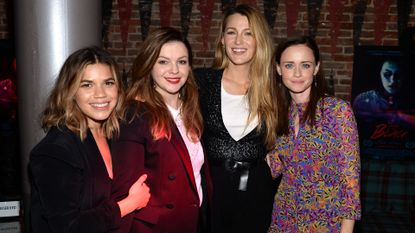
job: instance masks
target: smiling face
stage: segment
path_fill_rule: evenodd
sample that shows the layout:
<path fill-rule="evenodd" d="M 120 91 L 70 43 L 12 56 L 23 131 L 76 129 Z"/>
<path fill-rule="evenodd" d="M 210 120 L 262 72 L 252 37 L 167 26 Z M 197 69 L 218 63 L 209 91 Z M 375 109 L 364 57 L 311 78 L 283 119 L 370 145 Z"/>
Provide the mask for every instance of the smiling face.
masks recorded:
<path fill-rule="evenodd" d="M 230 61 L 234 65 L 243 65 L 250 64 L 253 58 L 256 51 L 256 41 L 250 27 L 248 19 L 246 16 L 236 13 L 228 17 L 226 26 L 223 35 L 221 42 L 224 45 L 226 54 Z"/>
<path fill-rule="evenodd" d="M 392 95 L 397 93 L 399 90 L 401 86 L 400 71 L 398 64 L 395 62 L 387 61 L 383 63 L 380 73 L 382 84 L 384 88 L 387 93 Z"/>
<path fill-rule="evenodd" d="M 303 103 L 309 101 L 310 92 L 314 77 L 317 73 L 319 68 L 319 64 L 316 64 L 314 55 L 311 49 L 305 45 L 301 44 L 293 45 L 285 49 L 281 55 L 280 62 L 277 66 L 277 70 L 278 74 L 282 77 L 282 81 L 284 85 L 288 88 L 291 96 L 296 103 Z"/>
<path fill-rule="evenodd" d="M 179 96 L 179 92 L 182 87 L 186 82 L 190 71 L 189 56 L 189 52 L 186 47 L 184 43 L 177 41 L 173 41 L 164 44 L 161 48 L 160 53 L 153 67 L 151 72 L 151 76 L 155 84 L 156 91 L 161 94 L 165 101 L 169 102 L 173 101 L 177 101 Z"/>
<path fill-rule="evenodd" d="M 109 66 L 104 64 L 92 64 L 87 66 L 81 76 L 80 85 L 75 95 L 75 101 L 82 112 L 87 118 L 88 126 L 90 128 L 100 127 L 105 120 L 107 120 L 117 103 L 118 97 L 118 88 L 114 77 Z"/>

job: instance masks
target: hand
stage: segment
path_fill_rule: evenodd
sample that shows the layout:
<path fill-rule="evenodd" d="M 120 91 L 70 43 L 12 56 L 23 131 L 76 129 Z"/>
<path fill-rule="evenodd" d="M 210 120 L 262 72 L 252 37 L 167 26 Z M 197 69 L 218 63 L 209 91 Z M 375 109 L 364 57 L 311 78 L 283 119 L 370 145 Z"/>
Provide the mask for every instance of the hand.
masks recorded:
<path fill-rule="evenodd" d="M 354 225 L 355 221 L 354 220 L 344 219 L 343 219 L 341 223 L 341 228 L 340 233 L 353 233 Z"/>
<path fill-rule="evenodd" d="M 135 200 L 136 209 L 140 209 L 146 206 L 151 196 L 149 188 L 144 182 L 145 182 L 147 178 L 147 174 L 143 174 L 145 175 L 140 176 L 138 180 L 130 187 L 129 191 L 128 198 Z"/>
<path fill-rule="evenodd" d="M 267 154 L 265 158 L 266 164 L 267 162 L 268 167 L 271 167 L 270 162 L 270 158 L 271 154 Z"/>
<path fill-rule="evenodd" d="M 149 191 L 149 187 L 144 183 L 147 179 L 147 175 L 144 174 L 130 187 L 129 192 L 127 197 L 120 201 L 118 203 L 120 209 L 121 217 L 123 217 L 137 209 L 140 209 L 146 206 L 151 196 Z"/>

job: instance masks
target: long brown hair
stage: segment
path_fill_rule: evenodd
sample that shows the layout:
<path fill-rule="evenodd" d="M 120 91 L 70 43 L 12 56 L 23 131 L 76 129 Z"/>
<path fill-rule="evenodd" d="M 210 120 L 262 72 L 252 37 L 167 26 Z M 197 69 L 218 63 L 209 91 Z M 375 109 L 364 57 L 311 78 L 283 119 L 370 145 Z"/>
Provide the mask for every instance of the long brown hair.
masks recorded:
<path fill-rule="evenodd" d="M 276 96 L 273 59 L 273 43 L 268 23 L 262 14 L 256 9 L 248 5 L 241 4 L 234 7 L 228 8 L 225 12 L 221 23 L 219 35 L 217 39 L 215 54 L 213 65 L 213 69 L 224 69 L 228 67 L 229 61 L 221 41 L 224 35 L 228 20 L 231 15 L 239 14 L 247 17 L 250 28 L 256 41 L 256 51 L 250 67 L 250 71 L 249 76 L 251 83 L 247 93 L 250 113 L 248 123 L 258 115 L 259 123 L 258 131 L 266 127 L 266 134 L 265 143 L 269 149 L 273 147 L 276 139 L 276 130 L 278 121 L 277 108 L 277 101 Z"/>
<path fill-rule="evenodd" d="M 189 138 L 197 142 L 201 137 L 203 126 L 201 113 L 198 106 L 199 102 L 197 86 L 192 71 L 192 54 L 191 47 L 188 41 L 178 30 L 168 27 L 157 29 L 150 34 L 142 44 L 136 57 L 132 69 L 132 79 L 129 89 L 127 90 L 126 103 L 124 110 L 125 113 L 129 105 L 133 104 L 137 105 L 135 117 L 139 114 L 138 110 L 140 105 L 144 105 L 150 117 L 150 125 L 154 139 L 166 138 L 170 140 L 173 122 L 172 118 L 162 96 L 155 90 L 153 78 L 151 76 L 151 72 L 156 62 L 162 47 L 166 43 L 175 41 L 183 43 L 187 49 L 188 53 L 190 69 L 189 75 L 187 81 L 180 90 L 180 97 L 182 101 L 181 111 L 182 119 L 187 130 Z"/>
<path fill-rule="evenodd" d="M 306 107 L 305 112 L 302 119 L 299 120 L 303 123 L 307 122 L 314 127 L 317 108 L 318 101 L 324 98 L 327 94 L 327 86 L 326 81 L 324 77 L 323 70 L 323 66 L 321 61 L 320 52 L 318 46 L 315 41 L 311 37 L 307 36 L 299 36 L 297 37 L 293 37 L 286 39 L 279 44 L 276 50 L 275 55 L 275 60 L 277 64 L 280 64 L 280 60 L 283 52 L 289 47 L 296 45 L 304 45 L 312 50 L 315 61 L 316 64 L 320 63 L 318 71 L 313 80 L 311 87 L 309 102 Z M 277 84 L 280 90 L 278 97 L 279 103 L 278 107 L 279 117 L 279 127 L 277 131 L 277 135 L 287 135 L 289 132 L 289 128 L 288 115 L 289 109 L 292 99 L 289 92 L 288 88 L 283 85 L 282 81 L 282 77 L 276 72 L 277 80 Z"/>
<path fill-rule="evenodd" d="M 124 97 L 124 93 L 122 85 L 122 81 L 119 76 L 119 70 L 116 62 L 108 52 L 95 46 L 80 49 L 71 54 L 66 60 L 63 65 L 53 88 L 47 100 L 45 109 L 42 114 L 42 128 L 46 131 L 53 127 L 60 127 L 65 126 L 73 132 L 79 135 L 80 139 L 85 139 L 88 126 L 86 117 L 76 103 L 75 98 L 75 94 L 79 88 L 83 73 L 88 65 L 99 64 L 103 64 L 109 67 L 114 78 L 118 89 L 118 100 L 117 105 L 103 125 L 104 131 L 107 137 L 111 138 L 119 133 L 119 124 L 120 110 Z"/>

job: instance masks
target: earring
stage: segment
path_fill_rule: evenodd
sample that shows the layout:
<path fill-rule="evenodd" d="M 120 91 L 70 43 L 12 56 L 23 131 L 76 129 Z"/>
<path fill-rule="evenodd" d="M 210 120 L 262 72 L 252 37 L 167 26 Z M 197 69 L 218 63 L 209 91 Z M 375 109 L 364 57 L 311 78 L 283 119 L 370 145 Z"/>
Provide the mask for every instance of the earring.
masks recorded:
<path fill-rule="evenodd" d="M 317 80 L 315 75 L 314 74 L 314 79 L 313 77 L 315 87 L 317 88 Z"/>

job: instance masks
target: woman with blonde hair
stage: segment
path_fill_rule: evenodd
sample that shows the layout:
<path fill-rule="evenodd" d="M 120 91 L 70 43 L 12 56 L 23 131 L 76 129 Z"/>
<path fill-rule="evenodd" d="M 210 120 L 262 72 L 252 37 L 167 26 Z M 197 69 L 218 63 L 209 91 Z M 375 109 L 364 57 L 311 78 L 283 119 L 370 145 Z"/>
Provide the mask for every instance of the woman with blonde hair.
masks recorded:
<path fill-rule="evenodd" d="M 126 115 L 126 121 L 121 126 L 120 138 L 114 143 L 112 148 L 116 158 L 116 173 L 117 177 L 115 190 L 121 194 L 128 191 L 128 186 L 143 173 L 149 174 L 147 181 L 152 194 L 148 206 L 134 213 L 130 232 L 151 233 L 159 232 L 184 233 L 206 232 L 208 194 L 210 189 L 208 169 L 200 139 L 203 129 L 202 118 L 198 105 L 197 87 L 192 72 L 192 55 L 190 45 L 178 30 L 171 28 L 161 28 L 152 32 L 142 44 L 136 57 L 132 70 L 132 79 L 127 93 L 125 109 Z"/>
<path fill-rule="evenodd" d="M 214 191 L 213 197 L 212 232 L 217 233 L 238 232 L 257 233 L 266 232 L 271 219 L 272 202 L 275 188 L 271 176 L 269 168 L 264 159 L 267 153 L 274 145 L 277 119 L 272 59 L 273 45 L 269 27 L 262 14 L 254 8 L 243 4 L 227 9 L 222 20 L 221 29 L 218 37 L 214 62 L 212 68 L 195 70 L 199 87 L 200 101 L 205 125 L 205 129 L 202 139 L 211 167 Z"/>
<path fill-rule="evenodd" d="M 29 167 L 31 178 L 31 229 L 33 233 L 70 233 L 105 233 L 118 229 L 121 224 L 121 218 L 133 211 L 146 206 L 150 195 L 149 190 L 145 183 L 146 175 L 131 183 L 129 190 L 122 200 L 114 200 L 111 195 L 113 174 L 111 154 L 109 148 L 110 139 L 115 137 L 119 131 L 118 119 L 123 98 L 122 82 L 119 77 L 117 65 L 109 53 L 97 47 L 89 47 L 78 50 L 69 56 L 62 67 L 43 113 L 42 126 L 48 133 L 31 151 Z"/>

